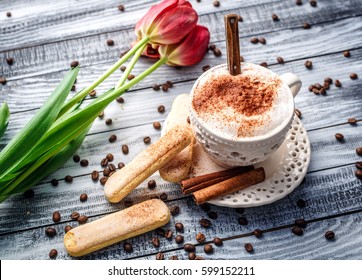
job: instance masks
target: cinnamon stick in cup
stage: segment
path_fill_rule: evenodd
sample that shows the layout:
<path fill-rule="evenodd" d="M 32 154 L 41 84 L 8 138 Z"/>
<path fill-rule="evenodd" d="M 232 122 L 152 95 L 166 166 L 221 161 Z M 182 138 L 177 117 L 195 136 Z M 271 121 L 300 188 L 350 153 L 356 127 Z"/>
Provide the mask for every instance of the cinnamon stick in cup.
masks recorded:
<path fill-rule="evenodd" d="M 202 204 L 210 200 L 221 197 L 234 192 L 238 191 L 256 184 L 261 182 L 265 180 L 265 172 L 263 167 L 259 167 L 250 171 L 236 176 L 208 187 L 202 189 L 194 192 L 193 195 L 194 199 L 198 205 Z"/>

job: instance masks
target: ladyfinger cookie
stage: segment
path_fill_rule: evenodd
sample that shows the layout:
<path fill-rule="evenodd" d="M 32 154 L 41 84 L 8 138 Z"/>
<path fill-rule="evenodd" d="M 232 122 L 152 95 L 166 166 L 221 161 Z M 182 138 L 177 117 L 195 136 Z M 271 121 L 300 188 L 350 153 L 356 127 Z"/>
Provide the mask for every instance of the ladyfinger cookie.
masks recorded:
<path fill-rule="evenodd" d="M 162 201 L 158 199 L 152 199 L 134 205 L 121 211 L 111 214 L 87 224 L 82 225 L 71 230 L 64 235 L 64 244 L 69 255 L 76 257 L 82 256 L 110 245 L 121 241 L 147 232 L 162 226 L 168 223 L 170 219 L 170 212 L 166 204 Z"/>
<path fill-rule="evenodd" d="M 129 163 L 124 167 L 112 175 L 107 181 L 105 185 L 105 197 L 111 202 L 119 202 L 141 183 L 173 158 L 187 146 L 192 142 L 193 135 L 190 127 L 178 125 L 174 127 L 156 142 L 148 147 L 148 148 L 139 154 Z"/>

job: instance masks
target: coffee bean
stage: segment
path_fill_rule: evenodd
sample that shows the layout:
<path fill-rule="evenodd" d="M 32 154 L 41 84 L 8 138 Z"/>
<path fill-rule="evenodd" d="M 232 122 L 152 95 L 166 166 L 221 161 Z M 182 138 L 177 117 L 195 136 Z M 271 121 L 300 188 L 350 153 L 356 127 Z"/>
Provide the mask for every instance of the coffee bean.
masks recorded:
<path fill-rule="evenodd" d="M 327 93 L 325 89 L 326 88 L 321 88 L 319 91 L 321 95 L 326 95 Z"/>
<path fill-rule="evenodd" d="M 169 80 L 167 82 L 166 80 L 166 84 L 170 87 L 168 88 L 172 88 L 174 84 L 173 83 L 173 82 Z"/>
<path fill-rule="evenodd" d="M 284 59 L 283 58 L 279 56 L 278 58 L 277 56 L 277 59 L 278 63 L 283 64 L 284 64 Z"/>
<path fill-rule="evenodd" d="M 48 237 L 54 237 L 56 235 L 56 231 L 55 228 L 47 228 L 45 232 Z"/>
<path fill-rule="evenodd" d="M 184 244 L 184 247 L 183 247 L 186 252 L 195 252 L 195 246 L 192 244 L 186 243 L 188 244 Z"/>
<path fill-rule="evenodd" d="M 330 86 L 330 83 L 326 82 L 324 82 L 323 87 L 324 88 L 327 90 L 329 90 Z"/>
<path fill-rule="evenodd" d="M 83 167 L 85 167 L 89 165 L 89 164 L 88 160 L 84 159 L 83 158 L 80 162 L 80 165 Z"/>
<path fill-rule="evenodd" d="M 299 208 L 304 208 L 306 206 L 306 202 L 302 199 L 298 199 L 296 203 Z"/>
<path fill-rule="evenodd" d="M 128 154 L 129 153 L 129 149 L 128 145 L 124 144 L 122 146 L 122 150 L 123 154 Z"/>
<path fill-rule="evenodd" d="M 191 260 L 195 260 L 196 256 L 197 255 L 193 252 L 189 252 L 191 253 L 188 253 L 188 259 Z"/>
<path fill-rule="evenodd" d="M 314 85 L 314 89 L 315 88 L 319 90 L 322 89 L 322 85 L 318 83 L 315 83 Z"/>
<path fill-rule="evenodd" d="M 343 52 L 344 57 L 350 57 L 351 55 L 350 56 L 350 51 L 347 50 Z"/>
<path fill-rule="evenodd" d="M 179 222 L 175 224 L 175 227 L 176 231 L 181 232 L 185 231 L 184 230 L 184 227 L 182 223 Z"/>
<path fill-rule="evenodd" d="M 61 216 L 59 211 L 55 211 L 54 213 L 53 211 L 52 218 L 54 222 L 59 222 L 61 220 Z"/>
<path fill-rule="evenodd" d="M 165 236 L 166 231 L 162 228 L 157 228 L 156 231 L 157 234 L 163 237 Z"/>
<path fill-rule="evenodd" d="M 92 90 L 89 94 L 90 97 L 95 97 L 96 95 L 96 90 Z"/>
<path fill-rule="evenodd" d="M 104 116 L 104 112 L 101 112 L 98 116 L 99 118 L 103 118 Z"/>
<path fill-rule="evenodd" d="M 116 171 L 116 166 L 113 164 L 109 164 L 108 169 L 109 169 L 111 173 Z M 111 175 L 110 173 L 109 176 Z"/>
<path fill-rule="evenodd" d="M 78 155 L 73 155 L 73 161 L 77 163 L 80 161 L 80 156 Z"/>
<path fill-rule="evenodd" d="M 354 80 L 358 78 L 358 75 L 355 73 L 351 73 L 350 75 L 350 79 Z"/>
<path fill-rule="evenodd" d="M 122 97 L 118 97 L 116 100 L 117 102 L 123 104 L 124 102 L 124 98 Z"/>
<path fill-rule="evenodd" d="M 165 258 L 163 253 L 161 252 L 159 252 L 157 253 L 155 258 L 157 259 L 155 260 L 164 260 Z"/>
<path fill-rule="evenodd" d="M 173 206 L 170 210 L 171 214 L 174 216 L 178 214 L 179 214 L 180 210 L 179 206 Z"/>
<path fill-rule="evenodd" d="M 277 14 L 273 13 L 272 16 L 273 21 L 279 21 L 279 18 Z"/>
<path fill-rule="evenodd" d="M 7 13 L 6 11 L 6 16 L 9 17 L 13 16 L 12 15 L 12 13 L 8 11 Z"/>
<path fill-rule="evenodd" d="M 220 57 L 222 54 L 220 49 L 219 48 L 215 48 L 213 51 L 213 52 L 216 57 Z"/>
<path fill-rule="evenodd" d="M 208 217 L 211 219 L 217 219 L 218 216 L 216 212 L 211 211 L 207 213 Z"/>
<path fill-rule="evenodd" d="M 73 220 L 78 220 L 78 219 L 80 216 L 81 215 L 77 212 L 75 211 L 71 213 L 70 218 Z"/>
<path fill-rule="evenodd" d="M 80 215 L 82 216 L 79 216 L 77 220 L 79 224 L 84 224 L 88 221 L 88 217 L 84 215 Z"/>
<path fill-rule="evenodd" d="M 199 221 L 199 223 L 202 227 L 207 228 L 211 226 L 212 224 L 210 220 L 203 218 Z"/>
<path fill-rule="evenodd" d="M 302 114 L 300 110 L 296 109 L 294 111 L 298 118 L 301 118 L 302 116 Z"/>
<path fill-rule="evenodd" d="M 8 65 L 13 65 L 14 59 L 15 58 L 9 57 L 5 59 L 7 60 L 6 61 Z"/>
<path fill-rule="evenodd" d="M 341 87 L 342 85 L 340 81 L 339 80 L 335 80 L 335 86 L 337 87 Z"/>
<path fill-rule="evenodd" d="M 114 45 L 114 41 L 111 39 L 107 39 L 107 45 L 109 46 L 113 46 Z"/>
<path fill-rule="evenodd" d="M 348 121 L 348 123 L 353 125 L 357 123 L 357 120 L 354 118 L 350 118 L 346 121 Z"/>
<path fill-rule="evenodd" d="M 205 204 L 201 204 L 200 207 L 200 208 L 206 212 L 210 211 L 210 205 L 207 203 L 203 203 Z"/>
<path fill-rule="evenodd" d="M 104 167 L 108 165 L 109 160 L 107 158 L 103 158 L 100 163 L 101 166 Z"/>
<path fill-rule="evenodd" d="M 79 62 L 75 60 L 76 61 L 72 61 L 70 65 L 71 68 L 75 68 L 75 67 L 79 66 Z"/>
<path fill-rule="evenodd" d="M 203 72 L 205 72 L 211 68 L 210 65 L 206 65 L 202 67 Z"/>
<path fill-rule="evenodd" d="M 241 225 L 246 226 L 248 224 L 248 220 L 244 217 L 239 217 L 238 219 L 238 223 Z"/>
<path fill-rule="evenodd" d="M 358 156 L 362 156 L 362 147 L 358 147 L 357 149 L 356 147 L 356 152 Z"/>
<path fill-rule="evenodd" d="M 175 256 L 172 256 L 168 259 L 171 260 L 178 260 L 178 256 L 174 255 Z"/>
<path fill-rule="evenodd" d="M 245 250 L 250 253 L 254 251 L 253 245 L 250 243 L 245 243 L 244 246 Z"/>
<path fill-rule="evenodd" d="M 296 5 L 302 5 L 302 3 L 303 5 L 302 0 L 297 0 L 295 1 Z"/>
<path fill-rule="evenodd" d="M 355 176 L 359 179 L 362 179 L 362 170 L 361 169 L 357 169 L 355 172 Z"/>
<path fill-rule="evenodd" d="M 6 78 L 1 76 L 0 77 L 0 84 L 5 85 L 7 82 Z"/>
<path fill-rule="evenodd" d="M 211 44 L 210 46 L 209 44 L 209 50 L 213 50 L 212 51 L 216 49 L 216 45 L 215 44 Z"/>
<path fill-rule="evenodd" d="M 186 122 L 190 124 L 190 116 L 188 116 L 186 120 L 188 121 Z"/>
<path fill-rule="evenodd" d="M 292 228 L 292 232 L 296 235 L 300 236 L 303 235 L 303 229 L 301 227 L 297 226 L 293 226 Z"/>
<path fill-rule="evenodd" d="M 114 134 L 112 134 L 109 138 L 109 142 L 112 143 L 116 142 L 117 138 L 118 137 Z"/>
<path fill-rule="evenodd" d="M 73 227 L 69 225 L 66 225 L 64 229 L 65 234 L 66 233 L 72 229 Z"/>
<path fill-rule="evenodd" d="M 268 65 L 267 62 L 264 62 L 260 63 L 260 66 L 267 68 Z"/>
<path fill-rule="evenodd" d="M 213 240 L 213 243 L 217 246 L 222 246 L 223 244 L 222 238 L 221 240 L 219 237 L 215 237 Z"/>
<path fill-rule="evenodd" d="M 143 141 L 145 144 L 149 144 L 151 142 L 151 138 L 147 136 L 147 137 L 144 138 Z"/>
<path fill-rule="evenodd" d="M 157 237 L 153 237 L 151 241 L 154 247 L 159 247 L 160 245 L 160 239 Z"/>
<path fill-rule="evenodd" d="M 31 189 L 28 190 L 23 193 L 24 197 L 28 199 L 34 197 L 34 193 L 35 194 L 33 190 Z"/>
<path fill-rule="evenodd" d="M 58 253 L 56 249 L 52 249 L 49 253 L 49 258 L 54 259 L 57 257 Z"/>
<path fill-rule="evenodd" d="M 122 65 L 120 68 L 120 69 L 123 73 L 126 69 L 126 66 Z"/>
<path fill-rule="evenodd" d="M 205 241 L 205 239 L 206 239 L 204 234 L 199 232 L 199 233 L 196 234 L 196 238 L 197 242 L 201 243 Z"/>
<path fill-rule="evenodd" d="M 161 91 L 167 92 L 169 88 L 169 85 L 167 84 L 162 84 L 161 89 L 163 90 Z"/>
<path fill-rule="evenodd" d="M 253 44 L 257 44 L 259 41 L 259 39 L 255 37 L 254 37 L 250 39 L 250 42 Z"/>
<path fill-rule="evenodd" d="M 264 37 L 260 37 L 259 40 L 260 43 L 262 44 L 266 44 L 266 39 Z"/>
<path fill-rule="evenodd" d="M 241 214 L 245 213 L 244 212 L 244 208 L 235 208 L 236 213 Z"/>
<path fill-rule="evenodd" d="M 113 121 L 111 120 L 113 119 L 108 118 L 107 120 L 106 118 L 105 124 L 107 125 L 111 125 Z"/>
<path fill-rule="evenodd" d="M 361 170 L 362 168 L 362 162 L 356 162 L 355 164 L 356 168 Z"/>
<path fill-rule="evenodd" d="M 181 235 L 177 235 L 175 238 L 175 242 L 178 244 L 180 244 L 184 242 L 184 237 Z"/>
<path fill-rule="evenodd" d="M 311 93 L 312 91 L 313 93 L 314 85 L 309 85 L 308 89 Z"/>
<path fill-rule="evenodd" d="M 161 129 L 161 124 L 158 122 L 153 122 L 153 127 L 158 130 Z"/>
<path fill-rule="evenodd" d="M 86 202 L 88 198 L 88 195 L 85 193 L 84 193 L 80 195 L 80 201 L 82 202 Z"/>
<path fill-rule="evenodd" d="M 327 83 L 332 84 L 333 82 L 334 81 L 330 78 L 328 77 L 324 79 L 324 82 Z"/>
<path fill-rule="evenodd" d="M 195 259 L 196 260 L 204 260 L 204 258 L 200 256 L 196 256 Z"/>
<path fill-rule="evenodd" d="M 303 24 L 303 28 L 306 29 L 310 29 L 311 28 L 311 24 L 310 24 L 306 22 Z"/>
<path fill-rule="evenodd" d="M 312 7 L 316 7 L 317 5 L 317 1 L 315 0 L 310 0 L 310 4 Z"/>
<path fill-rule="evenodd" d="M 118 168 L 121 169 L 126 165 L 122 162 L 119 162 L 118 164 Z"/>
<path fill-rule="evenodd" d="M 261 230 L 259 229 L 255 229 L 253 232 L 254 236 L 257 236 L 255 237 L 260 238 L 262 235 L 263 234 Z"/>
<path fill-rule="evenodd" d="M 57 179 L 52 179 L 51 182 L 52 186 L 58 186 L 59 183 Z"/>
<path fill-rule="evenodd" d="M 321 94 L 320 93 L 320 92 L 317 88 L 313 88 L 312 92 L 317 95 Z"/>
<path fill-rule="evenodd" d="M 149 189 L 153 189 L 156 188 L 157 185 L 155 180 L 152 180 L 148 181 L 148 187 Z"/>
<path fill-rule="evenodd" d="M 129 253 L 133 251 L 133 246 L 129 243 L 127 242 L 123 244 L 123 249 L 124 247 L 125 252 Z"/>
<path fill-rule="evenodd" d="M 168 197 L 169 196 L 165 193 L 163 193 L 160 195 L 160 199 L 163 201 L 166 201 Z"/>
<path fill-rule="evenodd" d="M 135 78 L 135 75 L 133 74 L 129 74 L 127 77 L 128 80 L 131 80 Z"/>
<path fill-rule="evenodd" d="M 241 22 L 243 22 L 243 20 L 242 16 L 238 15 L 237 18 L 238 16 L 238 21 Z"/>
<path fill-rule="evenodd" d="M 335 136 L 335 137 L 338 141 L 342 141 L 344 139 L 344 135 L 340 133 L 336 133 Z"/>
<path fill-rule="evenodd" d="M 158 106 L 157 110 L 159 110 L 157 111 L 161 113 L 165 112 L 165 106 L 164 105 L 160 105 L 161 106 Z"/>
<path fill-rule="evenodd" d="M 65 178 L 65 182 L 70 183 L 73 181 L 73 177 L 69 175 L 68 174 Z"/>
<path fill-rule="evenodd" d="M 204 252 L 207 254 L 212 254 L 214 251 L 214 249 L 212 245 L 208 244 L 204 246 Z"/>
<path fill-rule="evenodd" d="M 332 231 L 328 231 L 325 233 L 325 237 L 327 240 L 331 240 L 335 238 L 335 233 Z"/>
<path fill-rule="evenodd" d="M 296 225 L 294 226 L 297 226 L 301 228 L 306 228 L 307 224 L 307 222 L 303 219 L 297 219 L 294 224 Z"/>
<path fill-rule="evenodd" d="M 220 6 L 220 2 L 218 1 L 214 1 L 213 4 L 215 7 L 219 7 Z"/>
<path fill-rule="evenodd" d="M 307 60 L 307 62 L 306 60 L 304 64 L 307 69 L 312 69 L 313 65 L 313 64 L 311 60 Z"/>

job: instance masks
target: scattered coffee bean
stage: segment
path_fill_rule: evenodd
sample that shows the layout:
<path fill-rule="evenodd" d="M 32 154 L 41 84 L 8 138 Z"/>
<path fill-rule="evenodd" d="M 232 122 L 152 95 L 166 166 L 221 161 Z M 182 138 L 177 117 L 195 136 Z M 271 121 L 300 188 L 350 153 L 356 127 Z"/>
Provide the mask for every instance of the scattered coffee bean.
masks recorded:
<path fill-rule="evenodd" d="M 262 235 L 263 234 L 261 230 L 259 229 L 255 229 L 253 232 L 254 236 L 257 236 L 255 237 L 260 238 Z"/>
<path fill-rule="evenodd" d="M 196 234 L 196 238 L 197 242 L 201 243 L 205 241 L 205 239 L 206 239 L 204 234 L 199 232 L 199 233 Z"/>
<path fill-rule="evenodd" d="M 158 112 L 162 113 L 165 112 L 165 106 L 163 105 L 159 105 L 157 108 Z"/>
<path fill-rule="evenodd" d="M 158 122 L 153 122 L 153 127 L 158 130 L 161 129 L 161 124 Z"/>
<path fill-rule="evenodd" d="M 123 12 L 125 9 L 124 5 L 119 5 L 118 8 L 118 10 Z"/>
<path fill-rule="evenodd" d="M 122 146 L 122 150 L 123 154 L 128 154 L 129 153 L 129 149 L 128 145 L 124 144 Z"/>
<path fill-rule="evenodd" d="M 161 89 L 162 87 L 162 91 L 167 92 L 169 88 L 169 85 L 167 84 L 162 84 Z"/>
<path fill-rule="evenodd" d="M 173 82 L 169 80 L 167 81 L 166 82 L 166 83 L 169 87 L 170 88 L 174 87 L 173 86 Z"/>
<path fill-rule="evenodd" d="M 102 167 L 104 167 L 108 165 L 108 161 L 109 162 L 107 158 L 103 158 L 100 163 Z"/>
<path fill-rule="evenodd" d="M 6 78 L 1 76 L 0 77 L 0 84 L 5 85 L 7 82 Z"/>
<path fill-rule="evenodd" d="M 125 252 L 129 253 L 133 251 L 133 246 L 129 243 L 127 242 L 123 244 L 123 249 L 124 247 Z"/>
<path fill-rule="evenodd" d="M 211 44 L 210 46 L 209 44 L 209 50 L 213 50 L 212 51 L 216 49 L 216 45 L 215 44 Z"/>
<path fill-rule="evenodd" d="M 108 169 L 109 169 L 111 173 L 116 171 L 116 166 L 113 164 L 109 164 Z M 111 175 L 110 173 L 109 177 Z"/>
<path fill-rule="evenodd" d="M 188 244 L 184 244 L 184 250 L 187 252 L 195 252 L 195 246 L 192 244 L 186 243 Z"/>
<path fill-rule="evenodd" d="M 107 125 L 111 125 L 112 123 L 112 118 L 111 120 L 110 118 L 106 120 L 105 123 Z"/>
<path fill-rule="evenodd" d="M 84 193 L 80 195 L 80 201 L 82 202 L 86 202 L 88 198 L 88 195 L 85 193 Z"/>
<path fill-rule="evenodd" d="M 97 116 L 102 119 L 104 116 L 104 112 L 102 112 Z"/>
<path fill-rule="evenodd" d="M 58 253 L 56 249 L 52 249 L 49 253 L 49 258 L 54 259 L 57 257 Z"/>
<path fill-rule="evenodd" d="M 156 231 L 157 234 L 163 237 L 165 236 L 166 231 L 162 228 L 157 228 Z"/>
<path fill-rule="evenodd" d="M 174 255 L 175 256 L 172 256 L 168 259 L 171 260 L 178 260 L 178 256 Z"/>
<path fill-rule="evenodd" d="M 362 170 L 361 169 L 357 169 L 355 172 L 355 176 L 359 179 L 362 179 Z"/>
<path fill-rule="evenodd" d="M 268 66 L 267 62 L 264 62 L 260 63 L 260 66 L 267 68 Z"/>
<path fill-rule="evenodd" d="M 208 217 L 211 219 L 217 219 L 218 216 L 216 212 L 211 211 L 207 213 Z"/>
<path fill-rule="evenodd" d="M 278 58 L 277 56 L 277 59 L 278 63 L 283 64 L 284 64 L 284 59 L 283 58 L 279 56 Z"/>
<path fill-rule="evenodd" d="M 240 217 L 239 216 L 238 221 L 239 224 L 244 226 L 248 224 L 248 220 L 244 217 Z"/>
<path fill-rule="evenodd" d="M 317 95 L 319 95 L 320 94 L 320 90 L 316 89 L 318 88 L 313 88 L 312 92 Z"/>
<path fill-rule="evenodd" d="M 336 133 L 335 136 L 335 137 L 338 141 L 342 141 L 344 139 L 344 135 L 340 133 Z"/>
<path fill-rule="evenodd" d="M 279 18 L 277 14 L 273 13 L 272 16 L 273 21 L 279 21 Z"/>
<path fill-rule="evenodd" d="M 330 83 L 326 82 L 324 82 L 323 87 L 324 89 L 329 90 L 330 86 Z"/>
<path fill-rule="evenodd" d="M 109 153 L 106 155 L 106 159 L 108 160 L 107 164 L 109 162 L 111 162 L 115 159 L 114 158 L 113 154 Z M 106 166 L 108 164 L 104 165 Z"/>
<path fill-rule="evenodd" d="M 121 169 L 126 165 L 122 162 L 119 162 L 118 164 L 118 168 Z"/>
<path fill-rule="evenodd" d="M 302 116 L 302 114 L 300 110 L 296 109 L 294 111 L 298 118 L 301 118 Z"/>
<path fill-rule="evenodd" d="M 313 93 L 314 85 L 309 85 L 308 89 L 311 93 L 312 91 Z"/>
<path fill-rule="evenodd" d="M 107 45 L 109 46 L 113 46 L 114 45 L 114 41 L 111 39 L 107 39 Z"/>
<path fill-rule="evenodd" d="M 302 3 L 303 5 L 302 0 L 297 0 L 295 1 L 296 5 L 302 5 Z"/>
<path fill-rule="evenodd" d="M 315 83 L 314 86 L 316 89 L 321 90 L 322 89 L 322 85 L 318 83 Z"/>
<path fill-rule="evenodd" d="M 210 211 L 210 205 L 207 203 L 203 203 L 205 204 L 201 204 L 200 207 L 200 208 L 206 212 Z"/>
<path fill-rule="evenodd" d="M 12 15 L 12 13 L 8 11 L 7 13 L 6 11 L 6 16 L 9 17 L 13 16 Z"/>
<path fill-rule="evenodd" d="M 333 82 L 334 81 L 330 78 L 328 77 L 324 79 L 324 82 L 327 83 L 332 84 Z"/>
<path fill-rule="evenodd" d="M 292 232 L 296 235 L 300 236 L 303 235 L 303 229 L 301 227 L 297 226 L 293 226 L 292 228 Z"/>
<path fill-rule="evenodd" d="M 80 215 L 79 213 L 75 211 L 76 212 L 72 212 L 70 216 L 71 219 L 74 220 L 79 220 L 77 219 L 81 216 Z"/>
<path fill-rule="evenodd" d="M 260 43 L 262 44 L 266 44 L 266 39 L 264 37 L 260 37 L 259 40 Z"/>
<path fill-rule="evenodd" d="M 6 61 L 8 65 L 13 65 L 14 61 L 14 59 L 15 58 L 10 57 L 6 58 Z"/>
<path fill-rule="evenodd" d="M 65 234 L 66 233 L 72 229 L 73 227 L 69 225 L 66 225 L 64 229 Z"/>
<path fill-rule="evenodd" d="M 68 174 L 65 178 L 65 182 L 70 183 L 73 181 L 73 177 L 69 175 Z"/>
<path fill-rule="evenodd" d="M 347 50 L 343 52 L 344 57 L 350 57 L 351 56 L 350 51 Z"/>
<path fill-rule="evenodd" d="M 114 134 L 112 134 L 109 138 L 109 142 L 112 143 L 116 142 L 117 138 L 118 137 Z"/>
<path fill-rule="evenodd" d="M 61 220 L 61 216 L 59 211 L 55 211 L 54 213 L 53 211 L 52 218 L 54 222 L 59 222 Z"/>
<path fill-rule="evenodd" d="M 304 64 L 307 69 L 312 69 L 313 65 L 311 60 L 307 60 L 307 62 L 306 60 Z"/>
<path fill-rule="evenodd" d="M 166 201 L 168 197 L 169 196 L 165 193 L 163 193 L 160 195 L 160 199 L 163 201 Z"/>
<path fill-rule="evenodd" d="M 131 80 L 135 78 L 135 75 L 133 74 L 129 74 L 127 77 L 128 80 Z"/>
<path fill-rule="evenodd" d="M 89 164 L 88 160 L 84 159 L 83 158 L 80 162 L 80 165 L 83 167 L 85 167 L 89 165 Z"/>
<path fill-rule="evenodd" d="M 176 231 L 181 232 L 185 231 L 184 230 L 184 227 L 182 223 L 179 222 L 175 224 L 175 227 Z"/>
<path fill-rule="evenodd" d="M 244 208 L 235 208 L 236 213 L 241 214 L 245 213 L 244 212 Z"/>
<path fill-rule="evenodd" d="M 191 260 L 195 260 L 196 256 L 197 255 L 193 252 L 189 252 L 191 253 L 188 253 L 188 259 Z"/>
<path fill-rule="evenodd" d="M 356 73 L 351 73 L 350 75 L 350 79 L 355 80 L 359 77 L 358 76 Z"/>
<path fill-rule="evenodd" d="M 143 141 L 145 144 L 149 144 L 151 142 L 151 138 L 147 136 L 148 137 L 144 137 Z"/>
<path fill-rule="evenodd" d="M 73 155 L 73 161 L 75 162 L 79 162 L 80 160 L 80 156 L 78 155 Z"/>
<path fill-rule="evenodd" d="M 188 116 L 187 119 L 187 123 L 191 124 L 190 123 L 190 116 Z"/>
<path fill-rule="evenodd" d="M 160 245 L 160 239 L 157 237 L 153 237 L 151 241 L 154 247 L 159 247 Z"/>
<path fill-rule="evenodd" d="M 362 162 L 356 162 L 355 164 L 356 168 L 362 170 Z"/>
<path fill-rule="evenodd" d="M 214 249 L 212 245 L 208 244 L 204 246 L 204 252 L 207 254 L 212 254 L 214 251 Z"/>
<path fill-rule="evenodd" d="M 117 102 L 123 104 L 124 102 L 124 98 L 122 97 L 118 97 L 116 100 Z"/>
<path fill-rule="evenodd" d="M 312 7 L 316 7 L 317 5 L 317 1 L 315 0 L 310 0 L 310 4 Z"/>
<path fill-rule="evenodd" d="M 71 68 L 75 68 L 75 67 L 79 66 L 79 62 L 75 60 L 76 61 L 72 61 L 70 65 Z"/>
<path fill-rule="evenodd" d="M 155 260 L 164 260 L 165 258 L 163 253 L 161 252 L 159 252 L 157 253 L 155 258 L 157 259 Z"/>
<path fill-rule="evenodd" d="M 203 72 L 205 72 L 211 68 L 210 65 L 206 65 L 202 67 Z"/>
<path fill-rule="evenodd" d="M 108 179 L 109 178 L 104 176 L 100 178 L 100 181 L 101 185 L 105 185 Z"/>
<path fill-rule="evenodd" d="M 35 194 L 33 190 L 31 189 L 27 190 L 26 190 L 23 195 L 24 195 L 24 197 L 28 199 L 34 197 L 34 193 Z"/>
<path fill-rule="evenodd" d="M 217 246 L 222 246 L 223 244 L 223 242 L 221 238 L 217 237 L 216 236 L 213 240 L 213 243 Z"/>
<path fill-rule="evenodd" d="M 92 90 L 89 94 L 90 97 L 95 97 L 96 95 L 96 90 Z"/>
<path fill-rule="evenodd" d="M 307 222 L 303 219 L 297 219 L 294 224 L 296 225 L 294 226 L 297 226 L 301 228 L 306 228 L 307 224 Z"/>
<path fill-rule="evenodd" d="M 335 80 L 335 86 L 337 87 L 341 87 L 342 85 L 340 81 L 339 80 Z"/>
<path fill-rule="evenodd" d="M 325 233 L 325 237 L 327 240 L 331 240 L 335 238 L 335 233 L 332 231 L 328 231 Z"/>
<path fill-rule="evenodd" d="M 213 4 L 215 7 L 219 7 L 220 5 L 220 1 L 214 1 Z"/>
<path fill-rule="evenodd" d="M 174 216 L 178 214 L 179 214 L 180 210 L 179 206 L 173 206 L 170 210 L 171 214 Z"/>
<path fill-rule="evenodd" d="M 303 28 L 306 29 L 310 29 L 311 28 L 311 24 L 310 24 L 306 22 L 303 24 Z"/>
<path fill-rule="evenodd" d="M 253 245 L 250 243 L 245 243 L 244 246 L 245 250 L 250 253 L 254 251 Z"/>
<path fill-rule="evenodd" d="M 175 242 L 178 244 L 180 244 L 184 242 L 184 237 L 181 235 L 177 235 L 175 238 Z"/>
<path fill-rule="evenodd" d="M 48 237 L 54 237 L 56 235 L 56 231 L 55 228 L 47 228 L 45 232 Z"/>
<path fill-rule="evenodd" d="M 216 57 L 220 57 L 222 54 L 220 49 L 219 48 L 215 48 L 213 51 L 213 52 Z"/>
<path fill-rule="evenodd" d="M 357 123 L 357 119 L 353 118 L 350 118 L 346 121 L 348 121 L 348 123 L 353 125 Z"/>
<path fill-rule="evenodd" d="M 123 73 L 126 69 L 126 66 L 122 65 L 120 68 L 120 69 Z"/>
<path fill-rule="evenodd" d="M 250 39 L 250 42 L 253 44 L 257 44 L 259 41 L 259 39 L 255 37 L 254 37 Z"/>
<path fill-rule="evenodd" d="M 79 224 L 84 224 L 88 221 L 88 217 L 84 215 L 80 215 L 82 216 L 79 216 L 77 220 Z"/>
<path fill-rule="evenodd" d="M 204 260 L 204 258 L 200 256 L 196 256 L 195 260 Z"/>
<path fill-rule="evenodd" d="M 148 182 L 148 188 L 151 189 L 155 189 L 157 185 L 155 180 L 151 180 L 149 181 Z"/>
<path fill-rule="evenodd" d="M 212 224 L 210 220 L 203 218 L 199 221 L 199 223 L 202 227 L 207 228 L 211 226 Z"/>
<path fill-rule="evenodd" d="M 358 156 L 362 156 L 362 147 L 358 147 L 357 149 L 356 147 L 356 152 Z"/>
<path fill-rule="evenodd" d="M 296 203 L 299 208 L 304 208 L 306 206 L 306 202 L 302 199 L 298 199 Z"/>

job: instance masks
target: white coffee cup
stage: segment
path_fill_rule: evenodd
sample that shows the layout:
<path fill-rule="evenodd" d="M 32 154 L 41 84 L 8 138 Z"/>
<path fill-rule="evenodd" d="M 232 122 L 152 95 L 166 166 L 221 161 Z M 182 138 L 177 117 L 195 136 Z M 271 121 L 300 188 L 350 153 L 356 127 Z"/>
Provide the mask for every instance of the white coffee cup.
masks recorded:
<path fill-rule="evenodd" d="M 235 125 L 234 117 L 242 119 L 247 117 L 231 113 L 231 117 L 225 113 L 222 115 L 221 111 L 209 112 L 207 116 L 195 109 L 193 101 L 197 96 L 201 94 L 198 88 L 209 79 L 216 79 L 220 73 L 226 74 L 227 68 L 226 64 L 219 65 L 212 68 L 201 75 L 195 83 L 191 91 L 190 118 L 191 124 L 197 140 L 212 159 L 218 164 L 226 167 L 251 165 L 265 160 L 273 154 L 280 146 L 283 142 L 290 127 L 294 114 L 294 98 L 300 90 L 302 84 L 300 79 L 294 73 L 287 73 L 280 76 L 266 68 L 261 66 L 249 63 L 241 63 L 241 67 L 242 75 L 253 73 L 257 79 L 270 78 L 280 81 L 280 88 L 278 88 L 278 98 L 273 98 L 272 110 L 251 118 L 257 118 L 263 124 L 259 126 L 249 126 L 249 129 L 255 130 L 255 136 L 252 131 L 249 135 L 240 137 L 233 135 L 235 128 L 229 128 L 229 123 L 227 123 L 227 132 L 224 133 L 225 119 L 232 119 L 233 125 Z M 222 108 L 226 112 L 230 112 L 229 108 Z M 243 121 L 240 121 L 240 129 L 242 129 Z M 279 100 L 280 99 L 281 103 L 275 103 Z"/>

